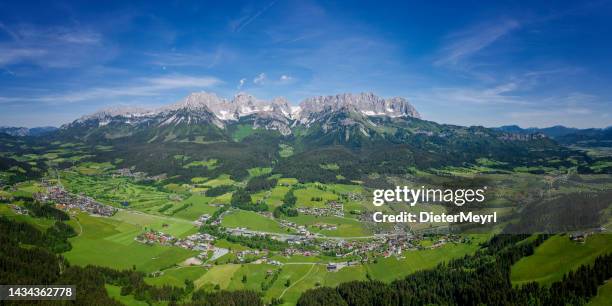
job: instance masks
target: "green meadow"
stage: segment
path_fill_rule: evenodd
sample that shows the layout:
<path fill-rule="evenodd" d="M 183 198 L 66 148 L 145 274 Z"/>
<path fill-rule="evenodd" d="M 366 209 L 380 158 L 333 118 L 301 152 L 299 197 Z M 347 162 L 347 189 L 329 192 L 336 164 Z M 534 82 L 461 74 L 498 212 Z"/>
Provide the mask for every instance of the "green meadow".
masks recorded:
<path fill-rule="evenodd" d="M 313 186 L 309 185 L 305 188 L 294 190 L 294 193 L 297 198 L 297 207 L 317 207 L 322 208 L 326 206 L 325 203 L 328 201 L 339 200 L 339 196 L 329 191 L 321 190 Z M 321 201 L 314 200 L 317 198 L 321 198 Z"/>
<path fill-rule="evenodd" d="M 474 242 L 470 244 L 446 244 L 440 248 L 412 251 L 407 251 L 403 253 L 403 258 L 390 257 L 386 258 L 379 258 L 376 263 L 366 264 L 365 269 L 370 276 L 375 279 L 387 282 L 406 276 L 417 271 L 434 267 L 438 264 L 454 258 L 458 258 L 474 252 L 479 248 L 478 243 Z"/>
<path fill-rule="evenodd" d="M 203 183 L 202 184 L 208 187 L 216 187 L 224 185 L 232 185 L 236 183 L 236 182 L 231 179 L 229 175 L 224 174 L 214 179 L 212 179 Z"/>
<path fill-rule="evenodd" d="M 147 214 L 135 211 L 121 210 L 109 219 L 117 220 L 130 225 L 136 226 L 140 231 L 144 231 L 146 229 L 151 229 L 170 234 L 174 236 L 181 237 L 196 228 L 190 221 L 183 219 L 173 217 L 158 215 Z"/>
<path fill-rule="evenodd" d="M 305 225 L 309 227 L 309 230 L 328 236 L 337 237 L 355 237 L 370 236 L 372 233 L 367 229 L 363 223 L 357 220 L 346 217 L 328 216 L 323 216 L 303 215 L 303 214 L 296 217 L 286 217 L 286 219 L 300 225 Z M 328 224 L 337 226 L 337 230 L 321 230 L 315 227 L 316 224 Z"/>
<path fill-rule="evenodd" d="M 243 227 L 250 230 L 266 232 L 281 233 L 286 233 L 285 229 L 281 228 L 280 224 L 275 220 L 250 211 L 234 210 L 225 216 L 222 221 L 222 225 L 226 227 L 235 228 Z"/>
<path fill-rule="evenodd" d="M 157 277 L 149 277 L 145 278 L 145 282 L 151 285 L 160 286 L 168 285 L 180 287 L 185 287 L 185 280 L 189 280 L 194 281 L 198 279 L 203 275 L 208 272 L 205 268 L 198 266 L 189 266 L 187 267 L 177 267 L 171 268 L 164 270 L 162 275 Z"/>
<path fill-rule="evenodd" d="M 612 281 L 608 280 L 605 284 L 599 287 L 597 295 L 590 301 L 585 305 L 590 306 L 607 306 L 611 304 L 612 298 Z"/>
<path fill-rule="evenodd" d="M 534 254 L 523 258 L 513 265 L 511 272 L 511 281 L 515 284 L 522 284 L 535 281 L 544 284 L 548 284 L 562 279 L 564 274 L 579 267 L 580 265 L 589 264 L 593 262 L 597 256 L 612 252 L 612 235 L 606 234 L 597 234 L 588 237 L 585 243 L 579 243 L 571 241 L 567 235 L 557 235 L 550 238 L 537 248 Z"/>
<path fill-rule="evenodd" d="M 144 301 L 139 301 L 135 299 L 133 295 L 121 295 L 121 287 L 116 286 L 107 284 L 105 284 L 105 287 L 107 292 L 109 296 L 118 301 L 126 305 L 133 306 L 149 306 L 147 305 L 149 304 Z"/>
<path fill-rule="evenodd" d="M 137 270 L 148 273 L 170 267 L 198 253 L 179 248 L 155 245 L 145 245 L 133 240 L 143 229 L 139 223 L 144 221 L 131 221 L 135 223 L 127 223 L 118 218 L 93 217 L 86 214 L 79 214 L 76 219 L 69 221 L 80 235 L 70 239 L 73 249 L 63 254 L 71 264 L 80 265 L 86 265 L 90 264 L 110 267 L 120 269 L 131 269 L 134 265 Z"/>
<path fill-rule="evenodd" d="M 201 195 L 194 194 L 193 195 L 174 206 L 180 207 L 184 205 L 190 205 L 185 209 L 181 210 L 173 214 L 173 217 L 180 218 L 188 220 L 196 220 L 200 216 L 204 214 L 211 214 L 219 208 L 209 205 L 212 199 L 208 197 Z"/>

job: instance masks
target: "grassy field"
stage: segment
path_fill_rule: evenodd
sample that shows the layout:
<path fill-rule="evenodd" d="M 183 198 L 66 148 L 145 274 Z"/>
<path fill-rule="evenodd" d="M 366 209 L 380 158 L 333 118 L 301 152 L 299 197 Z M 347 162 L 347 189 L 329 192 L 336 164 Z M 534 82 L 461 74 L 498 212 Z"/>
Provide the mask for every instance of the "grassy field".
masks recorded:
<path fill-rule="evenodd" d="M 522 258 L 512 267 L 511 274 L 511 279 L 514 284 L 520 284 L 535 281 L 545 284 L 549 284 L 562 278 L 564 274 L 579 267 L 580 265 L 592 263 L 597 256 L 607 253 L 612 252 L 612 235 L 606 234 L 600 234 L 589 236 L 584 244 L 572 242 L 566 235 L 558 235 L 550 238 L 537 248 L 534 255 Z"/>
<path fill-rule="evenodd" d="M 295 204 L 299 207 L 325 207 L 325 202 L 333 200 L 338 200 L 339 196 L 329 191 L 325 191 L 309 185 L 306 188 L 295 190 L 294 194 L 297 198 L 297 203 Z M 312 198 L 321 198 L 321 201 L 316 201 Z"/>
<path fill-rule="evenodd" d="M 608 280 L 605 284 L 599 287 L 597 295 L 592 300 L 587 303 L 587 306 L 607 306 L 611 304 L 612 302 L 612 281 Z"/>
<path fill-rule="evenodd" d="M 220 176 L 214 179 L 212 179 L 202 184 L 209 187 L 215 187 L 225 185 L 232 185 L 236 182 L 232 180 L 229 175 L 220 175 Z"/>
<path fill-rule="evenodd" d="M 286 233 L 286 230 L 281 227 L 278 222 L 274 220 L 253 212 L 248 211 L 236 210 L 225 216 L 222 221 L 223 226 L 232 228 L 243 227 L 251 230 L 267 232 L 282 233 Z"/>
<path fill-rule="evenodd" d="M 139 230 L 141 232 L 147 229 L 152 229 L 173 235 L 174 236 L 181 237 L 186 233 L 192 230 L 195 226 L 190 221 L 178 218 L 156 215 L 147 214 L 135 211 L 121 210 L 116 213 L 111 219 L 120 221 L 124 223 L 136 226 Z"/>
<path fill-rule="evenodd" d="M 255 203 L 260 200 L 263 200 L 269 207 L 271 212 L 275 207 L 282 205 L 284 196 L 290 189 L 290 187 L 278 185 L 270 190 L 261 191 L 251 195 L 253 203 Z"/>
<path fill-rule="evenodd" d="M 300 225 L 307 225 L 310 230 L 329 236 L 336 237 L 359 237 L 371 235 L 371 232 L 366 229 L 363 223 L 357 220 L 345 217 L 328 216 L 320 217 L 309 215 L 300 215 L 296 217 L 288 217 L 285 219 Z M 337 230 L 320 230 L 314 227 L 315 224 L 329 224 L 337 226 Z"/>
<path fill-rule="evenodd" d="M 394 257 L 384 258 L 379 258 L 377 263 L 369 264 L 364 267 L 372 278 L 387 282 L 403 277 L 416 271 L 435 267 L 439 263 L 463 256 L 475 252 L 478 248 L 478 244 L 474 242 L 471 244 L 447 244 L 439 248 L 424 250 L 403 252 L 405 258 L 399 259 Z"/>
<path fill-rule="evenodd" d="M 251 168 L 247 170 L 249 174 L 250 177 L 262 176 L 263 175 L 270 174 L 272 170 L 272 168 L 268 167 L 257 167 L 255 168 Z"/>
<path fill-rule="evenodd" d="M 298 182 L 298 180 L 294 178 L 279 178 L 278 180 L 278 184 L 280 185 L 284 185 L 288 186 L 297 184 Z"/>
<path fill-rule="evenodd" d="M 204 167 L 210 170 L 215 169 L 217 164 L 218 160 L 214 159 L 209 159 L 211 160 L 199 161 L 192 161 L 182 167 L 187 169 L 197 167 Z"/>
<path fill-rule="evenodd" d="M 121 288 L 117 286 L 106 284 L 105 287 L 109 296 L 114 299 L 126 305 L 133 306 L 148 306 L 149 304 L 143 301 L 139 301 L 135 299 L 133 295 L 122 296 L 120 293 L 121 292 Z"/>
<path fill-rule="evenodd" d="M 212 206 L 208 205 L 212 199 L 208 197 L 201 195 L 193 195 L 181 202 L 177 205 L 175 205 L 179 207 L 185 204 L 190 204 L 189 207 L 172 215 L 175 217 L 193 221 L 203 214 L 211 214 L 219 208 Z"/>
<path fill-rule="evenodd" d="M 71 238 L 72 250 L 64 254 L 71 264 L 80 265 L 92 264 L 120 269 L 128 269 L 136 266 L 137 270 L 145 272 L 151 272 L 175 265 L 196 254 L 195 252 L 175 247 L 168 247 L 156 245 L 150 246 L 136 242 L 132 239 L 142 231 L 141 227 L 137 224 L 123 222 L 119 219 L 98 217 L 93 217 L 86 214 L 79 214 L 75 220 L 71 220 L 70 224 L 80 233 L 77 237 Z"/>
<path fill-rule="evenodd" d="M 145 282 L 151 285 L 161 286 L 168 285 L 180 287 L 185 287 L 185 280 L 190 280 L 194 281 L 198 279 L 208 271 L 202 267 L 194 266 L 192 267 L 180 267 L 168 269 L 163 271 L 163 275 L 156 277 L 149 277 L 145 278 Z"/>
<path fill-rule="evenodd" d="M 227 264 L 223 265 L 213 266 L 208 272 L 197 279 L 194 282 L 196 288 L 204 287 L 206 288 L 211 287 L 218 284 L 221 289 L 227 288 L 234 274 L 240 267 L 240 265 L 234 264 Z"/>

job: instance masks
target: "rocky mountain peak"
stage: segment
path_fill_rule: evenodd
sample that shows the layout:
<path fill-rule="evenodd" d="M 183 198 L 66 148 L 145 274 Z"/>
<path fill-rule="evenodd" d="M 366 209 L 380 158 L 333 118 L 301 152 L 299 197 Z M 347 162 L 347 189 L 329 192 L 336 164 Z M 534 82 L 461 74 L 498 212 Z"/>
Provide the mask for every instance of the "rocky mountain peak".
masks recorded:
<path fill-rule="evenodd" d="M 99 111 L 78 120 L 73 124 L 84 123 L 88 126 L 98 127 L 113 124 L 126 124 L 136 126 L 143 124 L 148 125 L 155 121 L 163 125 L 173 125 L 184 124 L 193 125 L 211 123 L 220 128 L 224 128 L 228 121 L 234 121 L 245 120 L 252 123 L 253 127 L 277 130 L 286 135 L 291 133 L 291 127 L 301 123 L 307 126 L 315 122 L 349 125 L 360 120 L 367 123 L 370 116 L 402 117 L 411 117 L 420 118 L 419 114 L 407 100 L 399 97 L 389 98 L 382 98 L 370 92 L 356 94 L 346 93 L 324 96 L 317 96 L 303 100 L 298 106 L 292 106 L 288 100 L 282 97 L 278 97 L 271 100 L 261 100 L 249 94 L 242 92 L 238 93 L 230 100 L 220 97 L 213 93 L 207 92 L 196 92 L 173 104 L 153 110 L 148 110 L 135 107 L 115 107 Z M 336 114 L 351 114 L 339 123 L 333 120 Z"/>
<path fill-rule="evenodd" d="M 120 105 L 106 108 L 99 110 L 91 114 L 83 116 L 76 121 L 98 120 L 102 120 L 110 118 L 119 116 L 133 118 L 131 117 L 136 117 L 145 116 L 152 113 L 150 110 L 141 107 L 133 106 L 124 106 Z"/>
<path fill-rule="evenodd" d="M 420 118 L 420 114 L 416 110 L 406 99 L 399 97 L 385 99 L 377 96 L 370 92 L 357 94 L 347 93 L 325 96 L 318 96 L 306 99 L 300 105 L 302 112 L 302 117 L 310 117 L 310 114 L 330 110 L 353 109 L 367 116 L 409 117 Z"/>
<path fill-rule="evenodd" d="M 196 92 L 189 95 L 182 100 L 171 105 L 167 107 L 163 107 L 160 111 L 171 110 L 175 110 L 184 108 L 189 109 L 199 109 L 205 107 L 212 110 L 212 109 L 227 103 L 225 99 L 218 97 L 215 93 L 201 92 Z"/>

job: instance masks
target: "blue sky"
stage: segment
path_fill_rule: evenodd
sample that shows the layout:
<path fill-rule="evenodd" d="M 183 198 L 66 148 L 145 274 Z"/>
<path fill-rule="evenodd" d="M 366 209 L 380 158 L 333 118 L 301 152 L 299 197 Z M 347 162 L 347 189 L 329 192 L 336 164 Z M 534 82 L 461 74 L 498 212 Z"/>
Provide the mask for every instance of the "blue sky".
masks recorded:
<path fill-rule="evenodd" d="M 194 91 L 211 91 L 228 98 L 241 91 L 266 99 L 283 95 L 295 104 L 307 97 L 339 93 L 371 91 L 384 97 L 405 96 L 426 119 L 444 123 L 492 126 L 511 124 L 542 127 L 558 124 L 579 127 L 602 127 L 612 125 L 612 2 L 608 1 L 456 1 L 447 3 L 362 1 L 277 1 L 245 2 L 214 1 L 145 1 L 129 3 L 104 1 L 100 3 L 49 1 L 45 4 L 22 1 L 0 2 L 0 125 L 24 126 L 59 125 L 104 107 L 116 105 L 157 106 L 174 102 Z"/>

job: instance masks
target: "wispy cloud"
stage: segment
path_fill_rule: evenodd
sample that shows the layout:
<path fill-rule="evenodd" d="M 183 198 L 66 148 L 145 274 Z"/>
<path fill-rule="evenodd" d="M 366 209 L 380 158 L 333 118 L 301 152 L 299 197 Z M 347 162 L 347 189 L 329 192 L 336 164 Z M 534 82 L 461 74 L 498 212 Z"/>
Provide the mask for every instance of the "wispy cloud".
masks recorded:
<path fill-rule="evenodd" d="M 226 48 L 220 46 L 211 51 L 202 51 L 200 50 L 179 52 L 175 51 L 169 52 L 149 52 L 145 54 L 151 64 L 164 67 L 200 67 L 213 68 L 223 61 L 224 59 L 232 56 L 232 51 Z"/>
<path fill-rule="evenodd" d="M 446 41 L 440 51 L 440 56 L 434 62 L 435 65 L 454 65 L 463 60 L 486 48 L 506 35 L 520 27 L 520 23 L 516 20 L 512 19 L 506 19 L 487 24 L 481 24 L 452 34 L 447 37 Z"/>
<path fill-rule="evenodd" d="M 504 105 L 508 106 L 513 105 L 517 106 L 533 104 L 519 95 L 511 93 L 518 88 L 516 83 L 505 83 L 493 87 L 477 88 L 453 87 L 439 88 L 435 88 L 427 92 L 415 95 L 415 99 L 424 103 L 431 103 L 451 105 L 457 106 L 463 104 L 486 105 Z"/>
<path fill-rule="evenodd" d="M 275 1 L 271 1 L 265 5 L 265 6 L 254 12 L 248 10 L 239 18 L 230 22 L 230 26 L 233 32 L 239 32 L 249 25 L 253 22 L 268 10 L 277 2 Z"/>
<path fill-rule="evenodd" d="M 80 90 L 69 91 L 55 94 L 45 94 L 33 96 L 0 96 L 0 104 L 17 103 L 43 103 L 53 105 L 57 105 L 81 102 L 104 100 L 123 97 L 146 97 L 157 96 L 172 90 L 181 89 L 192 89 L 196 90 L 211 87 L 222 83 L 220 79 L 210 76 L 200 76 L 171 75 L 158 77 L 135 79 L 131 85 L 126 86 L 96 87 Z"/>
<path fill-rule="evenodd" d="M 100 46 L 102 42 L 102 34 L 86 28 L 61 26 L 57 27 L 40 27 L 28 24 L 13 26 L 9 26 L 5 24 L 0 24 L 0 30 L 6 33 L 11 39 L 0 44 L 0 66 L 7 66 L 24 63 L 33 64 L 44 67 L 58 68 L 79 66 L 84 63 L 107 58 L 112 53 L 112 49 L 108 46 L 102 50 Z"/>
<path fill-rule="evenodd" d="M 262 85 L 266 82 L 267 78 L 266 74 L 262 72 L 253 79 L 253 83 L 257 85 Z"/>

